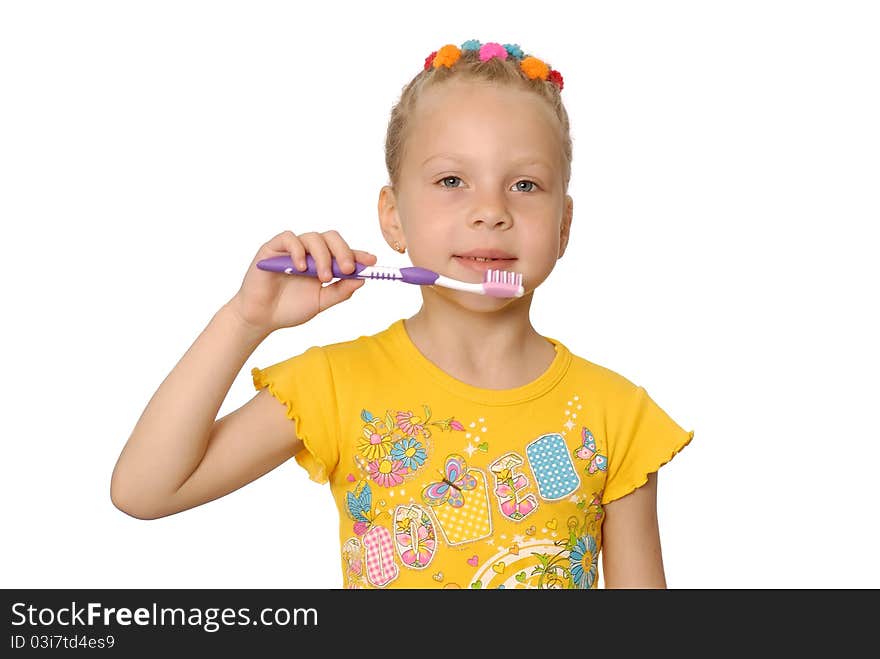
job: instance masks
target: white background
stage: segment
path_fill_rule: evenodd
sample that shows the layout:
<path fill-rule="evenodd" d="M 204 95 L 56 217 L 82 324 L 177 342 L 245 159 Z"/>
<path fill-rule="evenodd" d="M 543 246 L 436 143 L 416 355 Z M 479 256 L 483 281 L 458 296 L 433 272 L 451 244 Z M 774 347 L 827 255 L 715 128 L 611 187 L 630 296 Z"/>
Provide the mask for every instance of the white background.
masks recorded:
<path fill-rule="evenodd" d="M 410 265 L 383 242 L 375 209 L 379 190 L 387 181 L 382 147 L 391 106 L 432 49 L 470 39 L 518 44 L 562 72 L 572 125 L 574 218 L 569 251 L 535 296 L 532 319 L 540 332 L 643 386 L 682 427 L 696 430 L 694 442 L 659 472 L 659 511 L 667 581 L 672 588 L 880 588 L 877 521 L 878 423 L 877 223 L 880 218 L 880 42 L 877 4 L 870 2 L 472 2 L 468 3 L 122 2 L 4 2 L 0 7 L 0 240 L 3 295 L 2 551 L 2 587 L 340 587 L 336 512 L 327 487 L 314 484 L 293 460 L 228 496 L 155 522 L 130 518 L 110 504 L 109 481 L 117 457 L 149 398 L 220 306 L 233 295 L 259 246 L 278 232 L 338 229 L 353 247 L 374 252 L 387 265 Z M 415 312 L 421 299 L 416 286 L 368 282 L 354 297 L 303 326 L 275 332 L 249 357 L 219 412 L 224 416 L 254 396 L 250 371 L 319 345 L 374 333 Z"/>

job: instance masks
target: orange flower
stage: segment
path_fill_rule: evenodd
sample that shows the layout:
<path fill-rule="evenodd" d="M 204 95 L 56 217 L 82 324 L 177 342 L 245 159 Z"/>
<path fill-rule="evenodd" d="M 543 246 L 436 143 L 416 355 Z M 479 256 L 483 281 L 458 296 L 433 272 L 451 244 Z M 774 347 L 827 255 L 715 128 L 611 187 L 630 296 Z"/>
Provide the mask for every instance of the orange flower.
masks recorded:
<path fill-rule="evenodd" d="M 433 60 L 432 65 L 434 68 L 438 68 L 442 65 L 450 68 L 457 62 L 461 55 L 461 50 L 456 46 L 452 44 L 447 44 L 440 48 Z"/>
<path fill-rule="evenodd" d="M 530 79 L 539 78 L 546 81 L 550 71 L 550 68 L 543 61 L 532 56 L 527 56 L 519 63 L 522 69 Z"/>

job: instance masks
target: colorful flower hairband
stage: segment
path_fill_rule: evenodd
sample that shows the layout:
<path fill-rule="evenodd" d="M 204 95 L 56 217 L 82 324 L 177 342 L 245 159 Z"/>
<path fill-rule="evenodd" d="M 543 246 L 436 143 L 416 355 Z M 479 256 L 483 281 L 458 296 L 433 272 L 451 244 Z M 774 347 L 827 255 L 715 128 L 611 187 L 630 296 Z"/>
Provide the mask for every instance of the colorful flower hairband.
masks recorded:
<path fill-rule="evenodd" d="M 518 44 L 500 44 L 493 42 L 482 44 L 477 40 L 470 40 L 463 43 L 460 48 L 452 44 L 445 45 L 438 50 L 431 53 L 425 60 L 424 69 L 437 68 L 444 66 L 451 68 L 459 59 L 464 51 L 478 51 L 479 59 L 484 62 L 494 57 L 504 61 L 509 57 L 520 60 L 520 67 L 529 79 L 539 78 L 554 84 L 562 91 L 563 87 L 563 76 L 557 71 L 552 69 L 543 61 L 530 55 L 525 57 Z"/>

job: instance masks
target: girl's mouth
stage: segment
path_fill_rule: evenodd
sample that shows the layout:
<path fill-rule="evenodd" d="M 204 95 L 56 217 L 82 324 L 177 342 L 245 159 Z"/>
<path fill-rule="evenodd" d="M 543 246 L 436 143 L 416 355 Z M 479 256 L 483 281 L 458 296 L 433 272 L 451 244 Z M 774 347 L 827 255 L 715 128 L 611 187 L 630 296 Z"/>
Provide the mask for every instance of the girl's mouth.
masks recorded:
<path fill-rule="evenodd" d="M 464 267 L 475 271 L 484 272 L 489 269 L 508 269 L 514 263 L 516 259 L 504 259 L 498 258 L 496 259 L 484 257 L 470 257 L 454 256 L 454 259 Z"/>

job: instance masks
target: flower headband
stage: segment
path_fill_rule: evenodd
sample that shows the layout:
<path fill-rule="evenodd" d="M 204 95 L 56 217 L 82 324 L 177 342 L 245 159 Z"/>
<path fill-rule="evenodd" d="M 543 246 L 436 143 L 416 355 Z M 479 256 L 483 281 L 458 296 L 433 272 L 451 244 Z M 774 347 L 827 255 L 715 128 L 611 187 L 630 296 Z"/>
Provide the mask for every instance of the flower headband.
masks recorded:
<path fill-rule="evenodd" d="M 477 40 L 470 40 L 463 43 L 461 48 L 451 44 L 445 45 L 438 50 L 431 53 L 425 60 L 424 70 L 445 66 L 450 69 L 459 59 L 464 51 L 478 51 L 479 59 L 484 62 L 494 57 L 504 61 L 509 57 L 520 60 L 520 67 L 527 77 L 531 79 L 539 78 L 554 84 L 562 91 L 563 87 L 563 76 L 557 71 L 552 69 L 543 61 L 530 55 L 525 57 L 518 44 L 500 44 L 493 42 L 482 44 Z"/>

